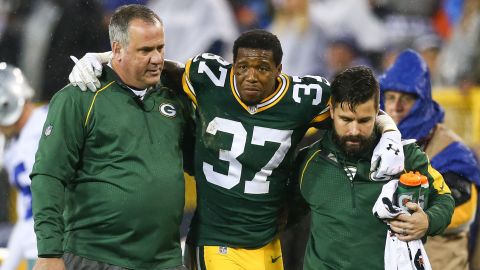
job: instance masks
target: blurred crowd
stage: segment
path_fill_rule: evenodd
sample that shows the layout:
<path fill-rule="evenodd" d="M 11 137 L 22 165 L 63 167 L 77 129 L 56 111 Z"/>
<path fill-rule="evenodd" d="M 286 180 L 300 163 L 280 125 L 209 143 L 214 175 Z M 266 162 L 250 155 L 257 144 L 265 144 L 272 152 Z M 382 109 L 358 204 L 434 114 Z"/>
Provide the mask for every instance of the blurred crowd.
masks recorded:
<path fill-rule="evenodd" d="M 266 29 L 279 36 L 283 49 L 283 72 L 292 75 L 321 75 L 331 80 L 338 73 L 349 67 L 360 65 L 368 65 L 379 75 L 384 73 L 394 62 L 398 54 L 408 48 L 414 49 L 422 56 L 429 68 L 433 89 L 444 87 L 454 87 L 464 94 L 480 84 L 480 0 L 266 0 L 8 0 L 0 0 L 0 61 L 20 67 L 35 91 L 34 102 L 48 103 L 52 96 L 68 82 L 68 75 L 74 64 L 69 55 L 81 57 L 88 52 L 109 51 L 108 26 L 110 16 L 118 6 L 133 3 L 147 5 L 164 20 L 166 40 L 166 58 L 184 62 L 196 53 L 209 52 L 220 55 L 231 62 L 233 42 L 242 31 L 258 28 Z M 2 221 L 11 220 L 4 206 L 9 203 L 4 195 L 8 187 L 5 181 L 0 181 L 0 247 L 5 245 L 10 232 L 2 228 Z M 0 174 L 0 180 L 7 177 Z"/>
<path fill-rule="evenodd" d="M 68 55 L 80 56 L 89 51 L 109 51 L 107 31 L 109 16 L 115 8 L 123 4 L 136 3 L 148 5 L 163 18 L 166 28 L 166 38 L 171 45 L 166 47 L 166 58 L 184 62 L 187 56 L 202 52 L 213 52 L 231 60 L 231 44 L 239 33 L 249 29 L 262 28 L 270 30 L 280 38 L 284 49 L 283 70 L 289 74 L 320 74 L 330 79 L 337 73 L 347 67 L 362 64 L 370 66 L 379 74 L 389 66 L 398 53 L 406 48 L 416 49 L 425 58 L 431 70 L 434 86 L 454 86 L 466 91 L 480 82 L 480 42 L 480 0 L 407 0 L 403 1 L 385 0 L 185 0 L 169 1 L 165 0 L 0 0 L 0 60 L 20 67 L 36 91 L 36 100 L 47 102 L 55 92 L 66 84 L 68 72 L 73 64 Z"/>

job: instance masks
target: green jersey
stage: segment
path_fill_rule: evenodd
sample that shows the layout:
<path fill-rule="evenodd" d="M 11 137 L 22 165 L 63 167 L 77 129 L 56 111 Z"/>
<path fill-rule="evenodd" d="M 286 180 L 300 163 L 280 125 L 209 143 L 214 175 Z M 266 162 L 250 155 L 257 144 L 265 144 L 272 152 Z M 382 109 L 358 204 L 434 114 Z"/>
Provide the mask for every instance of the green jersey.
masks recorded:
<path fill-rule="evenodd" d="M 278 218 L 285 198 L 287 177 L 292 168 L 294 150 L 308 128 L 313 124 L 322 122 L 329 118 L 328 104 L 330 96 L 330 85 L 324 78 L 316 76 L 292 77 L 280 74 L 275 91 L 258 104 L 249 106 L 241 101 L 235 81 L 233 66 L 218 56 L 210 54 L 202 54 L 190 60 L 187 64 L 183 79 L 184 90 L 194 102 L 197 108 L 195 166 L 195 176 L 197 183 L 197 211 L 191 226 L 190 239 L 197 245 L 220 245 L 247 248 L 260 247 L 271 241 L 276 235 Z"/>
<path fill-rule="evenodd" d="M 386 182 L 370 180 L 370 161 L 374 150 L 366 151 L 359 159 L 347 158 L 332 140 L 332 131 L 328 131 L 320 142 L 300 152 L 298 160 L 299 165 L 297 169 L 301 194 L 311 210 L 311 226 L 309 239 L 305 253 L 304 270 L 351 269 L 384 269 L 384 253 L 387 229 L 387 224 L 381 221 L 373 215 L 372 209 Z M 405 170 L 419 172 L 427 177 L 430 185 L 428 198 L 425 202 L 425 212 L 428 216 L 429 224 L 427 235 L 436 235 L 441 233 L 448 225 L 453 212 L 454 202 L 449 189 L 442 177 L 429 163 L 427 156 L 419 148 L 415 143 L 404 144 L 405 162 Z"/>
<path fill-rule="evenodd" d="M 102 87 L 97 93 L 83 92 L 70 85 L 58 92 L 52 99 L 32 174 L 33 210 L 40 257 L 59 257 L 64 251 L 93 260 L 133 269 L 161 269 L 179 266 L 182 262 L 179 233 L 184 203 L 184 183 L 182 157 L 183 137 L 192 113 L 191 104 L 186 96 L 177 94 L 167 88 L 149 90 L 142 100 L 123 84 L 109 67 L 101 78 Z"/>

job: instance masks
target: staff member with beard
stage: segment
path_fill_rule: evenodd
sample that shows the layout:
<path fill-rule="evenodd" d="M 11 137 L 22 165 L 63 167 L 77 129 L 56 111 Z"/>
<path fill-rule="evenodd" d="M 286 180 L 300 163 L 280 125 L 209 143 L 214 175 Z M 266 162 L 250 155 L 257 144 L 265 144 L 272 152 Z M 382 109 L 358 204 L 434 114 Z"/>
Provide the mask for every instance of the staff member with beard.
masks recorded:
<path fill-rule="evenodd" d="M 390 179 L 372 179 L 370 171 L 370 161 L 374 147 L 381 136 L 374 128 L 374 121 L 379 109 L 379 86 L 371 70 L 365 67 L 356 67 L 345 70 L 336 77 L 331 86 L 332 91 L 330 111 L 334 128 L 328 131 L 319 142 L 300 152 L 298 159 L 298 176 L 293 178 L 299 186 L 299 191 L 310 209 L 312 218 L 310 235 L 305 254 L 304 269 L 384 269 L 384 256 L 385 242 L 388 225 L 372 215 L 372 209 L 384 186 Z M 420 239 L 427 235 L 438 235 L 449 225 L 454 206 L 454 202 L 448 187 L 439 173 L 431 167 L 427 157 L 415 143 L 403 145 L 405 156 L 405 171 L 419 171 L 429 179 L 429 197 L 424 210 L 415 203 L 407 203 L 412 215 L 402 214 L 389 221 L 391 230 L 396 233 L 399 240 L 406 241 Z M 388 151 L 399 151 L 393 147 Z"/>

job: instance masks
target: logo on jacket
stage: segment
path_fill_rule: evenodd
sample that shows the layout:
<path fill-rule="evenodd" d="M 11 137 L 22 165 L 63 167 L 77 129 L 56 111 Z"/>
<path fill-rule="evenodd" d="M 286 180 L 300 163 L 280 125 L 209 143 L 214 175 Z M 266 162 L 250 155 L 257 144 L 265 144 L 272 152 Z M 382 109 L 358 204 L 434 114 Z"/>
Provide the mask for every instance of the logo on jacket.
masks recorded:
<path fill-rule="evenodd" d="M 163 115 L 167 117 L 171 118 L 175 117 L 177 113 L 176 110 L 176 109 L 172 104 L 168 103 L 162 103 L 159 107 L 159 112 Z"/>
<path fill-rule="evenodd" d="M 379 177 L 375 176 L 377 172 L 377 170 L 372 170 L 374 171 L 370 171 L 370 176 L 369 174 L 370 180 L 375 181 L 389 181 L 395 178 L 395 175 L 385 175 L 381 177 Z"/>
<path fill-rule="evenodd" d="M 54 125 L 50 124 L 45 128 L 44 135 L 47 136 L 51 135 L 51 134 L 53 130 L 53 126 Z"/>

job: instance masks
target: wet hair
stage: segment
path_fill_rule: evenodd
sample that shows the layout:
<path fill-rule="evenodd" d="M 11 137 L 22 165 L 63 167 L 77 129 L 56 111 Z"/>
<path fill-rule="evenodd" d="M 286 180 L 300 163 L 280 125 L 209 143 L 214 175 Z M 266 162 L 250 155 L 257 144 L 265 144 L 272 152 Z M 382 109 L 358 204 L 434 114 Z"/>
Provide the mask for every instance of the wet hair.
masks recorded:
<path fill-rule="evenodd" d="M 124 5 L 116 9 L 110 20 L 109 27 L 109 35 L 111 45 L 114 41 L 118 42 L 123 46 L 127 46 L 129 41 L 128 28 L 131 21 L 135 19 L 140 19 L 148 23 L 154 24 L 159 23 L 163 26 L 163 22 L 157 14 L 150 9 L 143 5 L 132 4 L 130 5 Z"/>
<path fill-rule="evenodd" d="M 239 49 L 242 48 L 259 49 L 263 50 L 272 51 L 273 55 L 273 59 L 276 65 L 281 64 L 283 53 L 282 49 L 281 44 L 277 36 L 267 31 L 259 29 L 243 32 L 235 41 L 233 47 L 233 58 L 234 62 L 236 61 Z"/>
<path fill-rule="evenodd" d="M 348 68 L 337 75 L 334 79 L 331 85 L 331 97 L 333 109 L 338 103 L 342 108 L 345 104 L 351 111 L 355 111 L 358 105 L 362 104 L 373 98 L 375 102 L 375 109 L 378 110 L 379 106 L 379 85 L 371 69 L 364 66 L 358 66 L 356 67 Z"/>

